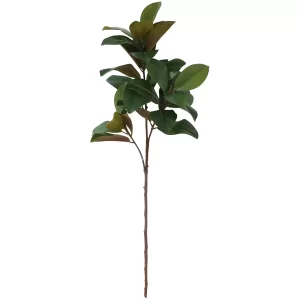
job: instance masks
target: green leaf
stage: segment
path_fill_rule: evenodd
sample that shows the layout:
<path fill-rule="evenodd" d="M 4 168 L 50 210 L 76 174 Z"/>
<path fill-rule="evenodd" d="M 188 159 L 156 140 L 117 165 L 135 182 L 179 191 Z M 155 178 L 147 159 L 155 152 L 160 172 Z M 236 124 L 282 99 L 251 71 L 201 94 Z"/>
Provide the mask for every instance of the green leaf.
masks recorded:
<path fill-rule="evenodd" d="M 133 44 L 133 40 L 125 36 L 121 35 L 117 35 L 115 36 L 111 36 L 103 40 L 101 45 L 116 45 L 129 44 Z"/>
<path fill-rule="evenodd" d="M 131 33 L 126 29 L 118 27 L 114 27 L 104 26 L 102 30 L 119 30 L 130 37 L 132 37 Z"/>
<path fill-rule="evenodd" d="M 137 58 L 147 63 L 157 54 L 158 50 L 153 50 L 155 51 L 138 52 L 131 52 L 130 54 L 136 58 Z"/>
<path fill-rule="evenodd" d="M 185 108 L 185 106 L 192 102 L 193 97 L 189 91 L 172 91 L 174 92 L 164 94 L 164 98 L 166 99 L 170 102 L 177 105 L 181 108 Z"/>
<path fill-rule="evenodd" d="M 131 142 L 129 138 L 126 136 L 117 134 L 113 135 L 100 135 L 96 134 L 92 136 L 91 141 L 92 142 L 112 141 L 127 142 Z"/>
<path fill-rule="evenodd" d="M 149 33 L 152 30 L 153 26 L 153 22 L 148 20 L 144 20 L 146 21 L 140 21 L 142 22 L 135 21 L 131 23 L 129 28 L 132 35 L 135 39 L 144 39 Z"/>
<path fill-rule="evenodd" d="M 171 135 L 182 134 L 186 134 L 198 139 L 198 133 L 194 126 L 188 121 L 185 119 L 184 119 L 175 123 L 175 124 L 172 129 L 169 133 Z"/>
<path fill-rule="evenodd" d="M 126 64 L 113 68 L 111 68 L 100 70 L 100 76 L 103 76 L 109 72 L 114 70 L 117 71 L 118 71 L 130 77 L 139 78 L 140 78 L 140 73 L 136 70 L 132 64 Z"/>
<path fill-rule="evenodd" d="M 148 20 L 154 22 L 154 21 L 161 6 L 161 2 L 154 2 L 145 7 L 141 14 L 140 21 L 144 21 Z"/>
<path fill-rule="evenodd" d="M 132 79 L 129 83 L 127 87 L 129 88 L 127 89 L 132 89 L 138 93 L 140 95 L 145 98 L 149 100 L 149 102 L 152 101 L 155 103 L 157 103 L 158 97 L 152 85 L 148 81 L 141 79 Z"/>
<path fill-rule="evenodd" d="M 126 87 L 127 82 L 125 83 L 120 85 L 117 90 L 114 97 L 114 102 L 115 108 L 118 113 L 120 113 L 125 109 L 124 105 L 123 96 L 124 91 Z"/>
<path fill-rule="evenodd" d="M 97 134 L 104 134 L 108 133 L 109 130 L 107 129 L 106 124 L 110 121 L 105 121 L 103 122 L 99 125 L 93 129 L 92 135 Z"/>
<path fill-rule="evenodd" d="M 163 91 L 164 91 L 167 89 L 168 83 L 168 71 L 166 65 L 162 62 L 158 60 L 154 59 L 152 59 L 147 65 L 147 69 L 149 74 L 152 79 L 157 82 Z"/>
<path fill-rule="evenodd" d="M 195 122 L 198 116 L 198 113 L 197 112 L 194 108 L 189 105 L 185 105 L 187 106 L 184 108 L 187 112 L 189 112 L 192 117 Z"/>
<path fill-rule="evenodd" d="M 209 69 L 209 67 L 205 65 L 201 64 L 195 64 L 190 66 L 189 66 L 182 71 L 179 75 L 175 81 L 174 85 L 174 89 L 181 91 L 186 91 L 194 89 L 198 87 L 204 82 L 208 75 Z"/>
<path fill-rule="evenodd" d="M 123 121 L 122 115 L 120 113 L 116 112 L 115 112 L 111 121 L 106 124 L 106 128 L 110 131 L 108 132 L 121 132 L 125 127 Z"/>
<path fill-rule="evenodd" d="M 175 59 L 168 61 L 167 66 L 169 74 L 169 78 L 172 79 L 174 79 L 177 74 L 179 75 L 178 73 L 181 68 L 186 64 L 183 60 L 179 59 Z"/>
<path fill-rule="evenodd" d="M 150 32 L 147 39 L 146 46 L 146 50 L 152 50 L 153 48 L 161 38 L 169 29 L 175 22 L 176 21 L 163 21 L 155 23 L 153 28 Z"/>
<path fill-rule="evenodd" d="M 124 76 L 111 75 L 113 76 L 108 77 L 106 81 L 116 88 L 118 89 L 121 85 L 132 80 L 134 80 L 128 77 Z"/>
<path fill-rule="evenodd" d="M 143 68 L 144 64 L 141 60 L 131 55 L 132 52 L 138 52 L 139 50 L 136 45 L 130 44 L 122 44 L 121 46 L 129 55 L 137 65 L 139 68 Z"/>
<path fill-rule="evenodd" d="M 124 92 L 123 97 L 124 107 L 127 109 L 128 113 L 131 113 L 135 111 L 140 108 L 147 103 L 150 102 L 149 99 L 142 96 L 132 89 L 126 88 Z"/>
<path fill-rule="evenodd" d="M 154 111 L 150 112 L 150 116 L 154 123 L 157 125 L 158 129 L 165 133 L 169 133 L 173 127 L 175 123 L 177 118 L 177 114 L 172 110 L 166 110 L 160 111 L 162 110 L 156 110 L 158 111 Z"/>
<path fill-rule="evenodd" d="M 91 142 L 110 141 L 115 141 L 130 142 L 129 138 L 125 136 L 119 135 L 115 135 L 111 133 L 108 132 L 108 128 L 106 126 L 109 122 L 110 121 L 106 121 L 95 127 L 92 133 L 92 137 L 90 141 Z"/>

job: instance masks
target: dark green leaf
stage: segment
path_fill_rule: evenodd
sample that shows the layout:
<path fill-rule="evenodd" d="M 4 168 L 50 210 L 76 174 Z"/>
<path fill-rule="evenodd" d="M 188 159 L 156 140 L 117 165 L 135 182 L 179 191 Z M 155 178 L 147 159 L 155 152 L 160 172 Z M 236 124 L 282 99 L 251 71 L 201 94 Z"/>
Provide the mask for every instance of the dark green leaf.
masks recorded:
<path fill-rule="evenodd" d="M 131 33 L 126 29 L 118 27 L 114 27 L 104 26 L 102 30 L 119 30 L 130 37 L 132 37 Z"/>
<path fill-rule="evenodd" d="M 186 105 L 186 107 L 184 109 L 191 114 L 192 117 L 195 122 L 198 116 L 198 114 L 196 110 L 192 107 L 188 105 Z"/>
<path fill-rule="evenodd" d="M 121 85 L 132 80 L 134 80 L 128 77 L 124 76 L 121 76 L 113 75 L 108 78 L 107 79 L 106 81 L 116 88 L 118 89 L 120 86 Z"/>
<path fill-rule="evenodd" d="M 173 91 L 175 92 L 167 93 L 163 96 L 170 102 L 177 105 L 181 108 L 185 108 L 185 106 L 189 104 L 192 101 L 193 97 L 189 91 Z"/>
<path fill-rule="evenodd" d="M 100 76 L 103 76 L 109 72 L 115 70 L 120 72 L 130 77 L 139 78 L 140 78 L 140 73 L 136 70 L 132 64 L 127 64 L 112 68 L 111 68 L 100 70 Z"/>
<path fill-rule="evenodd" d="M 121 35 L 115 35 L 117 36 L 113 36 L 106 38 L 103 40 L 101 45 L 116 45 L 129 44 L 133 44 L 133 41 L 129 38 L 125 36 Z"/>
<path fill-rule="evenodd" d="M 115 94 L 114 99 L 114 103 L 116 111 L 120 113 L 126 108 L 124 107 L 123 94 L 127 83 L 124 83 L 119 86 Z"/>
<path fill-rule="evenodd" d="M 150 101 L 148 102 L 153 101 L 155 104 L 158 99 L 158 97 L 152 85 L 148 81 L 141 79 L 132 79 L 128 85 L 128 89 L 132 89 L 140 95 L 145 98 L 149 100 Z"/>
<path fill-rule="evenodd" d="M 194 64 L 184 69 L 179 75 L 175 81 L 174 85 L 174 89 L 181 91 L 186 91 L 194 89 L 198 87 L 204 82 L 207 77 L 209 71 L 209 67 L 205 65 L 201 64 Z"/>
<path fill-rule="evenodd" d="M 170 132 L 169 133 L 170 135 L 181 134 L 186 134 L 198 139 L 198 133 L 194 126 L 188 121 L 185 119 L 182 120 L 177 122 L 176 122 L 174 126 Z"/>
<path fill-rule="evenodd" d="M 156 3 L 152 3 L 145 7 L 141 14 L 140 21 L 143 21 L 148 20 L 154 22 L 154 21 L 161 6 L 161 2 L 154 2 Z"/>
<path fill-rule="evenodd" d="M 173 110 L 166 110 L 160 111 L 162 110 L 156 110 L 158 111 L 154 111 L 150 112 L 150 116 L 154 123 L 157 125 L 158 129 L 165 133 L 169 133 L 173 127 L 176 121 L 177 115 Z"/>
<path fill-rule="evenodd" d="M 131 52 L 138 52 L 139 50 L 136 45 L 128 44 L 122 44 L 121 46 L 129 55 L 137 65 L 139 68 L 143 68 L 144 64 L 141 60 L 131 55 Z"/>
<path fill-rule="evenodd" d="M 177 73 L 186 63 L 183 60 L 179 59 L 175 59 L 168 61 L 167 65 L 166 63 L 169 72 L 173 72 Z"/>
<path fill-rule="evenodd" d="M 136 58 L 137 58 L 147 63 L 157 54 L 158 50 L 153 50 L 155 51 L 138 52 L 131 52 L 130 54 Z"/>
<path fill-rule="evenodd" d="M 147 65 L 147 69 L 150 76 L 154 81 L 158 83 L 162 90 L 164 91 L 167 89 L 168 83 L 168 71 L 166 65 L 162 62 L 158 60 L 154 59 L 152 59 Z"/>
<path fill-rule="evenodd" d="M 162 22 L 155 23 L 153 28 L 150 32 L 148 36 L 146 46 L 146 50 L 152 50 L 153 48 L 161 38 L 169 29 L 175 22 L 176 21 L 160 21 Z"/>
<path fill-rule="evenodd" d="M 134 90 L 132 89 L 126 88 L 124 92 L 123 97 L 124 107 L 127 109 L 128 113 L 132 113 L 133 112 L 140 108 L 147 103 L 150 102 L 149 99 L 142 96 Z"/>

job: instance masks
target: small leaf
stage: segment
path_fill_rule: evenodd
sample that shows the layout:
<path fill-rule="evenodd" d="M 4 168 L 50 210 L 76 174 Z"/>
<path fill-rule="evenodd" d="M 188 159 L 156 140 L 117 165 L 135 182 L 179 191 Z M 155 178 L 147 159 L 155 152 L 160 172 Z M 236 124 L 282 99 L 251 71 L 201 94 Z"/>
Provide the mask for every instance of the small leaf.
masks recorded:
<path fill-rule="evenodd" d="M 169 133 L 173 127 L 175 123 L 177 118 L 177 114 L 172 110 L 166 110 L 160 111 L 162 110 L 156 110 L 158 111 L 154 111 L 150 112 L 150 116 L 154 123 L 157 125 L 158 129 L 165 133 Z"/>
<path fill-rule="evenodd" d="M 153 50 L 155 51 L 138 52 L 131 52 L 130 54 L 135 57 L 147 63 L 157 54 L 158 50 Z"/>
<path fill-rule="evenodd" d="M 185 106 L 187 107 L 183 108 L 188 112 L 189 112 L 192 117 L 195 122 L 198 116 L 198 114 L 196 110 L 192 107 L 188 105 Z"/>
<path fill-rule="evenodd" d="M 168 71 L 166 65 L 162 62 L 158 60 L 154 59 L 152 59 L 147 65 L 147 69 L 149 74 L 152 79 L 157 82 L 163 91 L 164 91 L 167 89 L 168 83 Z"/>
<path fill-rule="evenodd" d="M 141 14 L 140 21 L 144 21 L 148 20 L 154 22 L 154 21 L 161 6 L 161 2 L 154 2 L 145 7 Z"/>
<path fill-rule="evenodd" d="M 102 30 L 119 30 L 130 37 L 132 37 L 131 33 L 126 29 L 118 27 L 114 27 L 104 26 Z"/>
<path fill-rule="evenodd" d="M 123 94 L 127 83 L 124 83 L 119 86 L 115 94 L 114 98 L 114 102 L 115 108 L 118 113 L 121 113 L 123 111 L 125 107 L 124 108 Z"/>
<path fill-rule="evenodd" d="M 125 127 L 123 121 L 123 119 L 120 113 L 116 112 L 115 112 L 111 121 L 106 124 L 106 128 L 110 131 L 108 132 L 121 132 Z"/>
<path fill-rule="evenodd" d="M 189 66 L 182 71 L 179 75 L 175 81 L 174 85 L 174 89 L 181 91 L 186 91 L 194 89 L 198 87 L 204 82 L 208 75 L 209 69 L 209 67 L 205 65 L 201 64 L 195 64 L 190 66 Z"/>
<path fill-rule="evenodd" d="M 176 79 L 175 77 L 180 74 L 178 74 L 180 69 L 186 64 L 183 60 L 179 59 L 173 59 L 166 64 L 168 69 L 169 75 L 169 79 L 171 79 L 175 80 Z"/>
<path fill-rule="evenodd" d="M 140 21 L 142 22 L 135 21 L 131 23 L 129 28 L 132 35 L 135 39 L 143 39 L 148 36 L 149 32 L 152 30 L 153 26 L 153 22 L 148 20 L 144 21 Z"/>
<path fill-rule="evenodd" d="M 142 108 L 137 109 L 136 112 L 142 117 L 150 121 L 151 120 L 150 113 L 150 112 L 141 107 Z"/>
<path fill-rule="evenodd" d="M 128 114 L 127 113 L 125 114 L 121 114 L 121 116 L 123 120 L 123 122 L 128 129 L 129 129 L 131 134 L 133 133 L 133 126 L 132 121 Z"/>
<path fill-rule="evenodd" d="M 187 122 L 186 118 L 175 123 L 174 127 L 172 129 L 169 133 L 171 135 L 182 134 L 186 134 L 198 139 L 198 133 L 194 126 L 188 121 Z"/>
<path fill-rule="evenodd" d="M 131 142 L 129 138 L 126 136 L 116 134 L 114 135 L 98 135 L 96 134 L 92 137 L 91 142 L 114 141 L 125 142 Z"/>
<path fill-rule="evenodd" d="M 111 75 L 113 76 L 108 77 L 106 81 L 116 88 L 118 89 L 121 85 L 132 80 L 134 80 L 128 77 L 124 76 Z"/>
<path fill-rule="evenodd" d="M 105 121 L 103 122 L 99 125 L 93 129 L 92 135 L 97 134 L 105 134 L 109 131 L 106 126 L 106 124 L 110 121 Z"/>
<path fill-rule="evenodd" d="M 125 36 L 121 35 L 118 35 L 114 36 L 108 37 L 103 40 L 101 45 L 116 45 L 129 44 L 133 44 L 133 40 Z"/>
<path fill-rule="evenodd" d="M 169 29 L 175 22 L 176 21 L 160 21 L 162 22 L 155 23 L 153 28 L 150 32 L 147 39 L 146 46 L 146 50 L 152 50 L 153 48 L 161 38 Z"/>
<path fill-rule="evenodd" d="M 111 68 L 100 70 L 100 76 L 103 76 L 109 72 L 114 70 L 122 73 L 125 75 L 130 76 L 128 77 L 140 78 L 140 73 L 136 70 L 132 64 L 126 64 L 113 68 Z"/>
<path fill-rule="evenodd" d="M 140 69 L 143 68 L 144 64 L 141 60 L 131 55 L 132 52 L 137 52 L 140 50 L 135 46 L 137 45 L 129 44 L 122 44 L 121 46 L 129 55 L 137 65 Z"/>
<path fill-rule="evenodd" d="M 186 105 L 190 105 L 188 104 L 192 101 L 193 97 L 190 93 L 189 91 L 173 91 L 175 92 L 167 93 L 163 96 L 170 102 L 177 105 L 181 108 L 185 108 Z"/>

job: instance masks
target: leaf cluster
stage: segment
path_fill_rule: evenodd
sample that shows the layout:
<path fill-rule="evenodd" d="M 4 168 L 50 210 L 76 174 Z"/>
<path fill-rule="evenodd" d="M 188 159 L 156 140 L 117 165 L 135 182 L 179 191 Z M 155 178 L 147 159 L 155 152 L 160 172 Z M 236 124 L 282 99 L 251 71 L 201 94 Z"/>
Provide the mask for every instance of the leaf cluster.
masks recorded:
<path fill-rule="evenodd" d="M 189 113 L 195 122 L 198 115 L 196 110 L 192 106 L 194 99 L 190 91 L 196 89 L 204 82 L 208 75 L 209 67 L 203 64 L 194 64 L 181 69 L 187 64 L 181 59 L 156 59 L 158 51 L 156 48 L 159 41 L 175 22 L 171 21 L 154 22 L 162 2 L 155 2 L 145 7 L 141 14 L 139 21 L 132 22 L 128 29 L 106 26 L 102 30 L 117 30 L 124 34 L 109 36 L 102 41 L 102 45 L 119 45 L 127 52 L 136 66 L 128 64 L 100 70 L 100 76 L 105 76 L 108 72 L 117 71 L 123 75 L 111 75 L 106 81 L 115 88 L 114 103 L 115 110 L 112 120 L 103 122 L 93 130 L 91 142 L 100 141 L 120 141 L 129 142 L 133 132 L 133 127 L 129 114 L 136 112 L 166 135 L 187 134 L 198 139 L 198 133 L 194 126 L 186 119 L 177 121 L 176 109 L 181 109 Z M 154 103 L 158 108 L 152 112 L 148 110 L 147 103 Z"/>

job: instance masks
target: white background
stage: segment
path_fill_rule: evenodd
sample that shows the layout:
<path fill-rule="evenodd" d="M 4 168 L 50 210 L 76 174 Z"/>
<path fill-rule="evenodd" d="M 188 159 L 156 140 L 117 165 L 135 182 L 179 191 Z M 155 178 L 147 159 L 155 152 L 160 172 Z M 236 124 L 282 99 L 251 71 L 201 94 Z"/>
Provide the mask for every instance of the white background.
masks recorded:
<path fill-rule="evenodd" d="M 205 83 L 193 93 L 199 117 L 195 125 L 199 132 L 199 140 L 186 136 L 165 136 L 158 131 L 154 133 L 150 152 L 149 207 L 149 299 L 257 300 L 276 299 L 300 300 L 300 187 L 299 131 L 300 127 L 299 56 L 300 8 L 297 0 L 271 1 L 264 0 L 240 1 L 228 0 L 178 1 L 164 0 L 156 20 L 176 20 L 175 24 L 159 43 L 157 58 L 183 58 L 188 64 L 201 63 L 210 65 L 210 73 Z M 112 117 L 114 89 L 99 76 L 99 70 L 131 62 L 129 57 L 120 46 L 99 46 L 103 38 L 120 32 L 101 32 L 103 25 L 128 27 L 131 22 L 138 19 L 142 10 L 150 1 L 2 1 L 0 7 L 0 106 L 1 155 L 0 160 L 0 300 L 44 300 L 143 299 L 143 177 L 140 159 L 134 145 L 125 143 L 89 143 L 92 128 Z M 143 143 L 142 121 L 133 114 L 135 136 L 139 143 Z M 192 120 L 187 113 L 182 112 L 181 117 Z"/>

